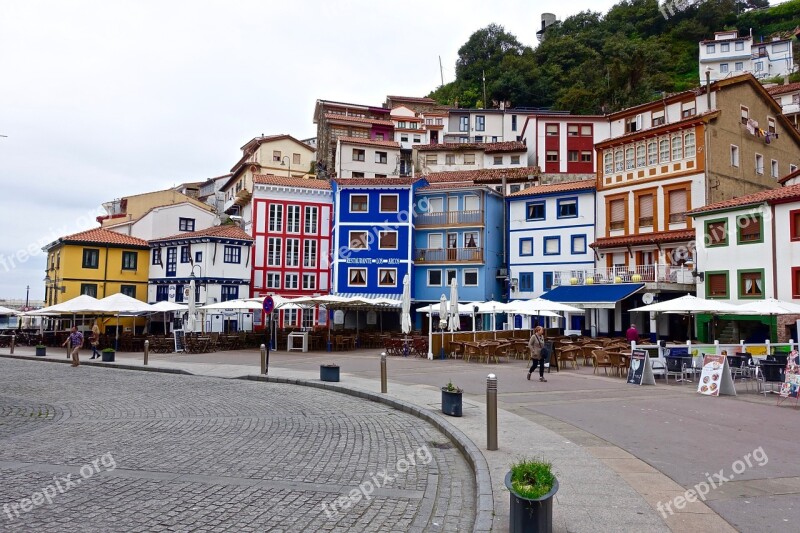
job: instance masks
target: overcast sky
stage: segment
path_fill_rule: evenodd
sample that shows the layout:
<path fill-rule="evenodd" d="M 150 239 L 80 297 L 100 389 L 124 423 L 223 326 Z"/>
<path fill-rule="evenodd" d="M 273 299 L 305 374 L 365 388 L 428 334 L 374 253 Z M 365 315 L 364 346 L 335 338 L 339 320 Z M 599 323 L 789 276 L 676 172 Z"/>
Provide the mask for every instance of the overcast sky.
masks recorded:
<path fill-rule="evenodd" d="M 31 286 L 31 299 L 43 299 L 45 256 L 38 248 L 58 237 L 93 227 L 103 201 L 227 173 L 240 156 L 239 147 L 256 135 L 288 133 L 300 139 L 316 135 L 312 112 L 317 98 L 381 105 L 387 94 L 423 96 L 440 84 L 439 55 L 443 62 L 445 83 L 453 79 L 457 51 L 473 32 L 493 22 L 503 26 L 523 43 L 534 45 L 542 11 L 555 11 L 559 19 L 586 9 L 606 12 L 614 0 L 574 0 L 558 3 L 533 0 L 385 1 L 159 1 L 0 0 L 0 135 L 0 179 L 6 191 L 0 197 L 0 298 L 24 298 L 26 284 Z"/>

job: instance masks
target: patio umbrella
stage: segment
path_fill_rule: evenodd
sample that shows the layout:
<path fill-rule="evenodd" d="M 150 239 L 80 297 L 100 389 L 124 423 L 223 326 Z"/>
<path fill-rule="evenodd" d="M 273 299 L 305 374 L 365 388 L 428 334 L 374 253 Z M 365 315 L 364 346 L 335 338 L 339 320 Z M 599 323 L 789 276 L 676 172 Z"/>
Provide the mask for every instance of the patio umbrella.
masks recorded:
<path fill-rule="evenodd" d="M 412 327 L 410 314 L 411 302 L 411 292 L 409 275 L 405 274 L 403 282 L 402 305 L 402 314 L 401 318 L 402 328 L 402 332 L 407 335 L 411 331 Z"/>
<path fill-rule="evenodd" d="M 8 308 L 1 306 L 0 307 L 0 316 L 5 316 L 10 315 L 14 316 L 20 314 L 19 312 L 13 309 Z"/>
<path fill-rule="evenodd" d="M 800 315 L 800 305 L 790 302 L 782 301 L 771 297 L 763 300 L 750 302 L 738 306 L 741 313 L 769 316 L 786 315 Z"/>
<path fill-rule="evenodd" d="M 454 278 L 451 283 L 450 302 L 450 307 L 449 328 L 452 333 L 460 329 L 460 320 L 458 300 L 458 290 L 456 281 Z"/>
<path fill-rule="evenodd" d="M 444 331 L 447 326 L 448 322 L 448 309 L 447 300 L 445 294 L 442 294 L 440 298 L 439 319 L 439 324 L 441 332 L 441 341 L 440 356 L 443 360 L 444 356 Z"/>
<path fill-rule="evenodd" d="M 162 312 L 162 319 L 164 327 L 164 334 L 167 334 L 167 329 L 166 314 L 169 312 L 173 313 L 180 311 L 185 311 L 189 308 L 186 305 L 167 301 L 160 301 L 154 304 L 151 304 L 151 307 L 154 312 Z"/>
<path fill-rule="evenodd" d="M 688 294 L 681 297 L 636 308 L 629 310 L 632 312 L 656 312 L 679 313 L 687 314 L 689 317 L 689 327 L 688 338 L 692 340 L 692 316 L 697 313 L 730 313 L 735 314 L 741 312 L 741 307 L 735 305 L 716 300 L 711 300 L 700 298 Z"/>
<path fill-rule="evenodd" d="M 186 328 L 187 332 L 194 332 L 195 328 L 196 303 L 195 294 L 195 282 L 193 278 L 189 285 L 190 293 L 188 299 L 188 316 Z"/>

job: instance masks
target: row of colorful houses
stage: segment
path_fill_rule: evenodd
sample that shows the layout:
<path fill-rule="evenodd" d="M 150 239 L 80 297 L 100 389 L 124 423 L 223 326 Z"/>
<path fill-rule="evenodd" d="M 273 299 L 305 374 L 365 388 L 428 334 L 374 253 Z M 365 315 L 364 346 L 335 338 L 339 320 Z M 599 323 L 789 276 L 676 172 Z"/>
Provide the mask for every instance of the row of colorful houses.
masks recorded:
<path fill-rule="evenodd" d="M 767 90 L 752 75 L 740 75 L 605 116 L 575 116 L 563 113 L 512 109 L 472 110 L 442 108 L 429 99 L 390 96 L 382 107 L 319 100 L 314 114 L 319 136 L 311 143 L 286 135 L 259 136 L 242 146 L 242 156 L 229 174 L 151 198 L 153 204 L 170 194 L 169 203 L 145 209 L 141 198 L 130 197 L 109 203 L 102 227 L 139 239 L 136 250 L 149 250 L 148 271 L 139 273 L 135 297 L 154 301 L 179 295 L 193 272 L 206 283 L 198 298 L 201 303 L 272 294 L 288 297 L 328 294 L 378 296 L 400 300 L 405 275 L 411 277 L 414 308 L 437 301 L 455 279 L 462 302 L 525 299 L 543 295 L 584 308 L 584 314 L 567 317 L 566 329 L 601 334 L 621 333 L 631 321 L 656 338 L 681 330 L 680 317 L 643 317 L 628 310 L 641 304 L 643 294 L 661 300 L 697 291 L 703 296 L 709 281 L 706 250 L 697 245 L 705 239 L 706 226 L 695 221 L 700 209 L 745 196 L 781 189 L 780 178 L 794 174 L 800 164 L 800 134 Z M 311 327 L 324 321 L 317 310 L 292 309 L 278 313 L 280 327 Z M 752 283 L 742 298 L 765 297 L 769 291 L 752 292 L 767 282 L 766 270 L 761 283 L 750 273 L 741 273 Z M 427 329 L 427 316 L 416 315 L 415 327 Z M 224 219 L 229 223 L 225 234 L 211 235 Z M 76 278 L 57 271 L 56 279 Z M 71 292 L 93 290 L 76 285 Z M 126 281 L 107 278 L 105 285 Z M 120 277 L 132 274 L 120 267 Z M 58 246 L 50 247 L 55 261 Z M 229 246 L 242 248 L 236 256 Z"/>

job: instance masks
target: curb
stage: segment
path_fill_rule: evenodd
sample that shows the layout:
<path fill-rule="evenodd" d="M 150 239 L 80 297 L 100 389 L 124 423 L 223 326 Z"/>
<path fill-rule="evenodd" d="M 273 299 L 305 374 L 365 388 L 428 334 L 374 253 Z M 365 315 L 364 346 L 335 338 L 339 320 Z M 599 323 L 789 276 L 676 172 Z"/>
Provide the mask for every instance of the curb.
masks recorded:
<path fill-rule="evenodd" d="M 123 370 L 133 370 L 186 375 L 194 375 L 185 370 L 159 367 L 139 366 L 126 364 L 112 363 L 105 363 L 88 360 L 80 362 L 81 366 L 89 366 L 118 369 Z M 41 361 L 45 362 L 71 364 L 71 359 L 49 359 L 41 357 L 21 355 L 0 354 L 0 358 L 14 359 L 18 360 L 35 361 Z"/>
<path fill-rule="evenodd" d="M 492 485 L 488 465 L 484 456 L 474 443 L 461 431 L 441 416 L 433 412 L 406 401 L 359 389 L 310 380 L 253 375 L 237 378 L 238 379 L 304 386 L 327 390 L 340 393 L 383 404 L 421 419 L 431 424 L 448 437 L 460 451 L 472 468 L 476 478 L 477 508 L 473 533 L 490 532 L 493 527 L 494 505 Z"/>

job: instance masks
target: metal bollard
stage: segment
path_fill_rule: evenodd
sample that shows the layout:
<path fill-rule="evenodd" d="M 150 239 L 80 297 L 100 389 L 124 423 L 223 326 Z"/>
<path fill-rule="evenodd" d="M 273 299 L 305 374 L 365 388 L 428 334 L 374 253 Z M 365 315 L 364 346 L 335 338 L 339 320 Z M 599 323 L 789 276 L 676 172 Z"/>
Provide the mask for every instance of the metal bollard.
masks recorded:
<path fill-rule="evenodd" d="M 381 371 L 381 393 L 387 393 L 388 388 L 387 381 L 387 357 L 385 352 L 382 352 L 381 355 L 380 367 Z"/>
<path fill-rule="evenodd" d="M 145 340 L 144 345 L 144 354 L 143 363 L 146 367 L 148 365 L 149 351 L 149 340 Z"/>
<path fill-rule="evenodd" d="M 66 343 L 66 358 L 67 360 L 71 359 L 71 343 L 68 339 Z"/>
<path fill-rule="evenodd" d="M 267 373 L 266 356 L 266 347 L 265 343 L 260 345 L 261 363 L 261 374 L 263 375 Z"/>
<path fill-rule="evenodd" d="M 12 334 L 11 338 L 10 347 L 10 354 L 13 355 L 14 353 L 15 348 L 16 336 L 15 334 Z"/>
<path fill-rule="evenodd" d="M 487 378 L 486 404 L 487 408 L 487 450 L 493 451 L 498 449 L 497 426 L 497 378 L 495 374 L 489 374 Z"/>

